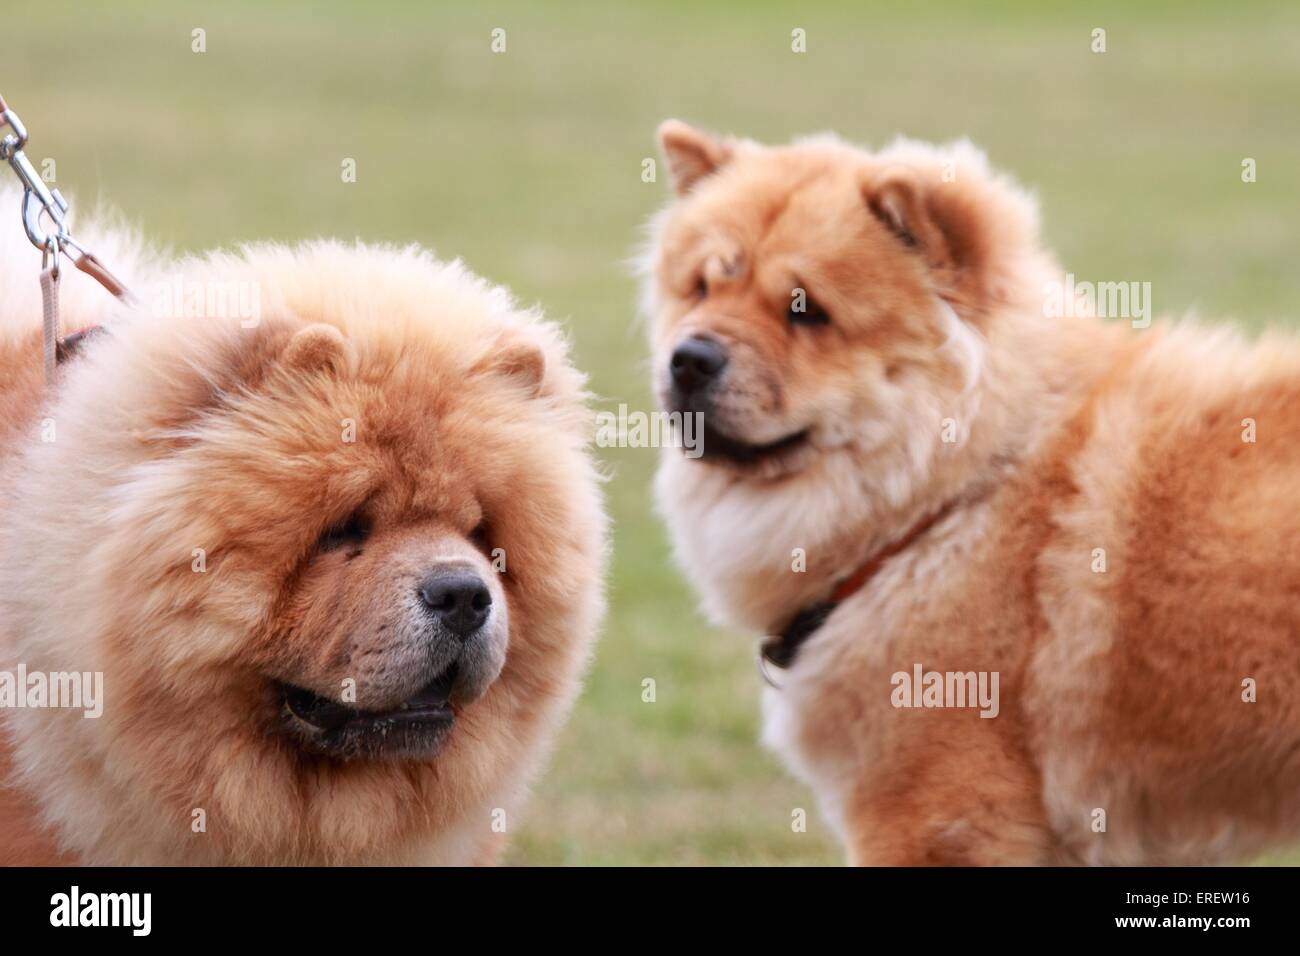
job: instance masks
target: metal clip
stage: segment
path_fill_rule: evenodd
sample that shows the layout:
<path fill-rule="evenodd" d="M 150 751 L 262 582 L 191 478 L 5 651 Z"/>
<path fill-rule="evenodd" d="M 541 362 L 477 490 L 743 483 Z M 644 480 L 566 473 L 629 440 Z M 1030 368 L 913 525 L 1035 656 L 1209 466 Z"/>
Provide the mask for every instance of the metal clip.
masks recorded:
<path fill-rule="evenodd" d="M 763 641 L 759 641 L 755 648 L 755 663 L 759 676 L 767 685 L 776 690 L 780 690 L 783 686 L 775 677 L 772 672 L 772 665 L 765 651 Z"/>
<path fill-rule="evenodd" d="M 0 141 L 0 159 L 7 161 L 24 186 L 22 216 L 25 230 L 32 244 L 43 251 L 47 250 L 51 234 L 65 241 L 68 237 L 67 213 L 69 206 L 57 189 L 51 190 L 28 159 L 23 149 L 28 139 L 27 130 L 16 113 L 6 107 L 0 114 L 0 126 L 8 126 L 12 132 Z M 55 228 L 54 233 L 45 233 L 40 222 L 42 214 L 48 216 Z"/>
<path fill-rule="evenodd" d="M 93 278 L 115 297 L 129 299 L 130 295 L 126 288 L 95 256 L 73 239 L 68 224 L 69 204 L 56 189 L 49 188 L 22 151 L 29 138 L 25 126 L 0 95 L 0 130 L 7 126 L 11 132 L 0 140 L 0 159 L 7 161 L 23 185 L 22 219 L 27 236 L 34 246 L 43 252 L 43 269 L 51 269 L 57 278 L 59 255 L 66 255 L 77 268 Z M 47 232 L 40 221 L 46 216 L 54 228 Z"/>

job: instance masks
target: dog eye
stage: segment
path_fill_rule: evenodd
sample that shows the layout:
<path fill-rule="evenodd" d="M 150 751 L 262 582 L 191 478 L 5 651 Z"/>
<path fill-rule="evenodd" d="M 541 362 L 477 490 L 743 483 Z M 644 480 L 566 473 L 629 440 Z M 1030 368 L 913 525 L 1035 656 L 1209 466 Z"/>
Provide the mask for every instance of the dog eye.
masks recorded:
<path fill-rule="evenodd" d="M 347 548 L 358 552 L 372 530 L 370 520 L 359 510 L 351 515 L 345 521 L 326 530 L 321 536 L 317 545 L 317 551 L 326 552 Z"/>
<path fill-rule="evenodd" d="M 695 294 L 698 299 L 705 299 L 708 295 L 708 289 L 707 282 L 703 275 L 702 275 L 696 279 Z"/>
<path fill-rule="evenodd" d="M 469 539 L 473 545 L 485 554 L 490 554 L 491 548 L 491 536 L 489 526 L 485 518 L 470 532 Z"/>
<path fill-rule="evenodd" d="M 830 318 L 826 311 L 810 297 L 805 296 L 802 310 L 797 309 L 793 302 L 787 312 L 787 320 L 792 325 L 801 325 L 812 326 L 829 324 Z"/>

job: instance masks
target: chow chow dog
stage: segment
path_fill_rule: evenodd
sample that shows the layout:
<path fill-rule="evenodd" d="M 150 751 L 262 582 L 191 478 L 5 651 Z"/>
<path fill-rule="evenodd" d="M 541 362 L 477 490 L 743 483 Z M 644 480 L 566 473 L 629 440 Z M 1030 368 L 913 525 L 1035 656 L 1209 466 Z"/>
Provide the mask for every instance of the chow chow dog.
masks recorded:
<path fill-rule="evenodd" d="M 1039 244 L 1036 204 L 965 142 L 944 149 L 902 140 L 874 154 L 828 136 L 772 148 L 667 122 L 658 131 L 677 196 L 653 224 L 643 293 L 652 324 L 654 390 L 666 410 L 703 416 L 703 456 L 665 453 L 656 490 L 682 563 L 714 620 L 764 635 L 764 737 L 813 788 L 856 863 L 870 864 L 1202 863 L 1242 858 L 1294 836 L 1300 823 L 1300 345 L 1282 335 L 1247 344 L 1231 331 L 1100 319 L 1086 295 L 1054 318 L 1063 273 Z"/>
<path fill-rule="evenodd" d="M 119 305 L 70 268 L 62 281 L 65 327 L 104 326 L 82 339 L 49 388 L 43 382 L 35 254 L 19 240 L 4 247 L 0 285 L 0 700 L 0 856 L 5 863 L 172 864 L 464 864 L 490 861 L 517 820 L 524 794 L 576 692 L 603 610 L 605 527 L 583 377 L 571 366 L 560 330 L 467 271 L 418 251 L 318 242 L 297 246 L 257 245 L 164 266 L 133 260 L 131 242 L 91 231 L 85 238 L 137 293 L 134 304 Z M 91 708 L 55 699 L 56 675 L 102 679 L 102 699 Z"/>

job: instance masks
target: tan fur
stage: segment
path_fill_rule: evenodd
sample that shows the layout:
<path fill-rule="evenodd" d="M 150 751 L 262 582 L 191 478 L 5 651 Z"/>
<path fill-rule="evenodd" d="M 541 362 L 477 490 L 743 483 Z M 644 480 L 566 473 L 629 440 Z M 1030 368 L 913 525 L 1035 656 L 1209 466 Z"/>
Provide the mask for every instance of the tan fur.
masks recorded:
<path fill-rule="evenodd" d="M 681 561 L 713 619 L 761 634 L 778 633 L 794 613 L 950 501 L 956 505 L 835 611 L 764 698 L 765 738 L 814 787 L 855 862 L 880 864 L 1195 863 L 1239 859 L 1296 836 L 1300 826 L 1300 449 L 1300 346 L 1288 336 L 1247 343 L 1229 331 L 1045 316 L 1046 286 L 1064 276 L 1038 245 L 1035 204 L 966 143 L 940 149 L 903 140 L 874 154 L 826 137 L 779 148 L 712 137 L 673 122 L 662 136 L 680 195 L 654 224 L 644 299 L 652 315 L 655 386 L 666 397 L 668 356 L 684 337 L 703 333 L 725 344 L 731 356 L 713 420 L 728 436 L 761 445 L 808 428 L 804 443 L 749 467 L 666 452 L 656 486 Z M 974 709 L 896 709 L 890 677 L 919 663 L 928 671 L 998 671 L 1001 713 L 983 720 Z M 794 327 L 784 318 L 793 286 L 804 285 L 832 316 L 827 326 Z M 793 549 L 806 550 L 807 572 L 792 571 Z M 1258 702 L 1242 701 L 1245 679 L 1258 683 Z M 1246 418 L 1257 421 L 1258 442 L 1242 441 Z M 1093 571 L 1096 548 L 1105 549 L 1107 570 Z M 943 442 L 944 423 L 956 426 L 959 441 Z M 1106 811 L 1106 831 L 1094 830 L 1096 809 Z"/>
<path fill-rule="evenodd" d="M 5 244 L 0 262 L 0 486 L 0 667 L 105 672 L 105 709 L 99 720 L 65 709 L 0 710 L 0 862 L 321 864 L 328 863 L 465 863 L 495 859 L 503 840 L 493 825 L 517 826 L 526 790 L 576 692 L 601 615 L 605 533 L 583 377 L 572 368 L 559 330 L 462 268 L 420 252 L 318 242 L 291 249 L 265 244 L 170 265 L 133 262 L 127 246 L 89 230 L 86 238 L 141 296 L 138 308 L 122 308 L 72 274 L 65 286 L 65 327 L 105 321 L 109 334 L 89 340 L 48 394 L 41 384 L 33 250 Z M 335 694 L 341 676 L 355 677 L 359 704 L 406 681 L 401 649 L 388 626 L 417 573 L 446 554 L 482 571 L 508 629 L 504 667 L 484 695 L 460 709 L 447 747 L 432 760 L 339 760 L 308 755 L 284 733 L 272 678 Z M 239 317 L 187 317 L 150 308 L 151 291 L 175 271 L 189 284 L 250 282 L 260 290 L 261 322 L 247 329 Z M 364 504 L 375 528 L 358 556 L 313 553 L 320 533 Z M 487 548 L 504 549 L 505 573 L 492 572 Z M 206 811 L 206 832 L 192 832 L 195 809 Z M 206 552 L 206 573 L 191 568 L 199 548 Z M 55 441 L 42 441 L 42 424 L 54 426 Z"/>

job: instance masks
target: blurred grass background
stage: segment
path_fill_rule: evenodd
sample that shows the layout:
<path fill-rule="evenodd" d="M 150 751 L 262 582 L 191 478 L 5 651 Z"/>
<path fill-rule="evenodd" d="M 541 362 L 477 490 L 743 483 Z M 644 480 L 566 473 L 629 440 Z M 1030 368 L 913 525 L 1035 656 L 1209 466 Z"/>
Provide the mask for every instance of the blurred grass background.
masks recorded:
<path fill-rule="evenodd" d="M 641 160 L 656 155 L 653 130 L 668 115 L 770 141 L 826 129 L 874 146 L 898 132 L 931 140 L 968 136 L 1041 196 L 1047 238 L 1078 278 L 1152 281 L 1155 310 L 1240 318 L 1252 325 L 1295 321 L 1300 275 L 1295 265 L 1300 204 L 1300 10 L 1295 3 L 884 4 L 660 3 L 625 9 L 599 3 L 187 2 L 63 3 L 7 12 L 0 89 L 32 131 L 31 158 L 56 157 L 59 187 L 84 208 L 100 197 L 122 210 L 155 242 L 192 250 L 249 239 L 329 236 L 423 243 L 510 287 L 567 325 L 604 407 L 651 408 L 634 284 L 627 268 L 647 216 L 667 198 L 667 182 L 642 183 Z M 745 638 L 714 632 L 699 619 L 649 504 L 653 450 L 606 452 L 615 478 L 608 488 L 617 528 L 610 618 L 590 681 L 510 851 L 510 862 L 547 864 L 838 863 L 843 857 L 811 797 L 757 745 L 757 683 Z M 791 832 L 791 810 L 810 810 L 808 832 Z M 1242 158 L 1258 161 L 1258 183 L 1241 183 Z M 1107 29 L 1107 53 L 1089 51 L 1094 27 Z M 807 30 L 807 53 L 791 53 L 792 29 Z M 506 29 L 506 53 L 490 52 L 491 30 Z M 641 702 L 643 678 L 657 680 L 657 703 Z M 206 30 L 207 53 L 191 53 L 192 29 Z M 357 182 L 340 181 L 343 158 L 357 160 Z"/>

